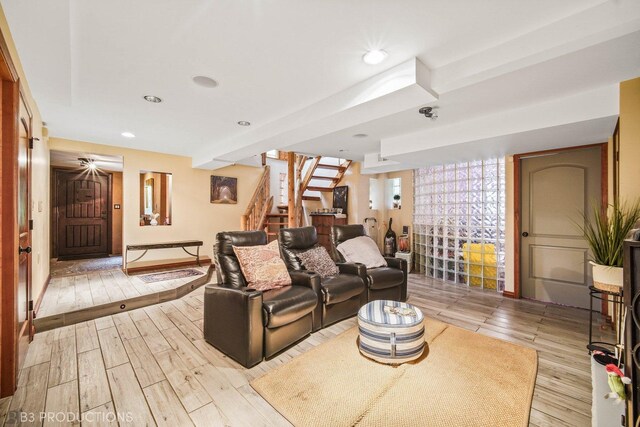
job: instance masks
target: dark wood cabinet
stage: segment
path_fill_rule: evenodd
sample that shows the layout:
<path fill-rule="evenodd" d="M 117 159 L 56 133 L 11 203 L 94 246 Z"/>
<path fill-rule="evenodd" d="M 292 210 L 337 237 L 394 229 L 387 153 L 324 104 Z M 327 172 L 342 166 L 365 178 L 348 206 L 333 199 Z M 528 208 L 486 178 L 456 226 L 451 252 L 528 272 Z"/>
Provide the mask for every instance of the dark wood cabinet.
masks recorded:
<path fill-rule="evenodd" d="M 347 225 L 347 215 L 342 215 L 338 216 L 331 214 L 311 214 L 312 225 L 317 229 L 318 241 L 322 246 L 326 248 L 329 254 L 332 254 L 331 243 L 331 227 L 334 225 Z"/>

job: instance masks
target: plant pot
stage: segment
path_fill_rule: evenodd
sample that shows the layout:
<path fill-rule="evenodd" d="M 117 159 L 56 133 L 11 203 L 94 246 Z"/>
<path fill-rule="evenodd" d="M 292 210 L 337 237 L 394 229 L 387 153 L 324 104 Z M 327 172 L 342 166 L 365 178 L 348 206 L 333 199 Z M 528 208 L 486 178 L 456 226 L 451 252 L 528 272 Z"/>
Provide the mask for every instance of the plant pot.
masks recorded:
<path fill-rule="evenodd" d="M 623 268 L 597 264 L 593 262 L 589 262 L 592 266 L 592 272 L 593 284 L 595 288 L 609 292 L 620 293 L 623 285 Z"/>

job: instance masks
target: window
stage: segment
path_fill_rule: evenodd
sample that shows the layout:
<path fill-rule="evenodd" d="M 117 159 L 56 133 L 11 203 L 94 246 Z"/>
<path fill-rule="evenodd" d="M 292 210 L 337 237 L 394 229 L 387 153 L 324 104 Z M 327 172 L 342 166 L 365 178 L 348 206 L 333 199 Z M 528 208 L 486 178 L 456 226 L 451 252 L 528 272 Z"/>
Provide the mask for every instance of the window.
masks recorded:
<path fill-rule="evenodd" d="M 401 178 L 391 178 L 385 180 L 384 191 L 384 204 L 387 209 L 401 209 Z"/>
<path fill-rule="evenodd" d="M 414 256 L 416 270 L 432 277 L 473 286 L 499 290 L 504 290 L 505 244 L 505 172 L 504 159 L 492 159 L 418 169 L 414 171 Z"/>

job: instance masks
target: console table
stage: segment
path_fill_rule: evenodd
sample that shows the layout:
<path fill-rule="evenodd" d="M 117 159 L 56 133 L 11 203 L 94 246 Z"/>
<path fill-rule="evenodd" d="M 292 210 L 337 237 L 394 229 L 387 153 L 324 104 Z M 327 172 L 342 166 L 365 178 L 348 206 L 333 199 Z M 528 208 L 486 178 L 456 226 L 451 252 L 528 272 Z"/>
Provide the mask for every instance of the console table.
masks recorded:
<path fill-rule="evenodd" d="M 199 248 L 203 245 L 203 241 L 195 240 L 188 240 L 186 241 L 179 241 L 145 244 L 135 244 L 126 246 L 124 261 L 125 266 L 124 270 L 125 274 L 128 274 L 128 264 L 140 260 L 150 250 L 160 249 L 179 248 L 183 249 L 187 254 L 196 257 L 197 266 L 200 266 Z M 128 261 L 128 251 L 144 251 L 142 254 L 132 261 Z M 196 247 L 196 253 L 191 253 L 185 248 L 190 248 L 192 247 Z"/>

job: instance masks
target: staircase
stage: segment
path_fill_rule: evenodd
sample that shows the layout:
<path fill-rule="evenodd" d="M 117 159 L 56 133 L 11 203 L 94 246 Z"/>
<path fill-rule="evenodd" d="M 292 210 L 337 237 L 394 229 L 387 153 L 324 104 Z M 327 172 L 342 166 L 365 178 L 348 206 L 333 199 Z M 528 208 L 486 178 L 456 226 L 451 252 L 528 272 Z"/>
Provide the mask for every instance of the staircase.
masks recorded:
<path fill-rule="evenodd" d="M 318 156 L 309 158 L 300 157 L 298 176 L 305 176 L 298 180 L 296 187 L 300 185 L 302 200 L 320 201 L 322 192 L 331 192 L 339 184 L 352 162 L 351 160 L 328 157 Z M 241 219 L 242 230 L 265 230 L 269 241 L 276 240 L 280 228 L 288 227 L 288 206 L 277 206 L 278 213 L 272 213 L 273 205 L 273 198 L 270 194 L 270 167 L 265 165 L 263 174 L 260 179 L 255 191 L 244 214 Z"/>
<path fill-rule="evenodd" d="M 273 196 L 270 195 L 270 166 L 264 166 L 264 170 L 252 197 L 245 212 L 241 218 L 241 229 L 245 231 L 258 230 L 264 230 L 267 217 L 271 212 L 273 205 Z"/>
<path fill-rule="evenodd" d="M 267 215 L 267 219 L 265 223 L 265 230 L 267 234 L 268 241 L 270 242 L 277 239 L 278 233 L 281 228 L 288 227 L 288 206 L 284 205 L 277 205 L 278 213 L 271 213 Z"/>
<path fill-rule="evenodd" d="M 319 156 L 308 159 L 305 165 L 306 171 L 302 186 L 303 191 L 302 200 L 320 201 L 322 192 L 332 192 L 334 187 L 339 184 L 352 162 L 351 160 L 322 156 Z"/>

